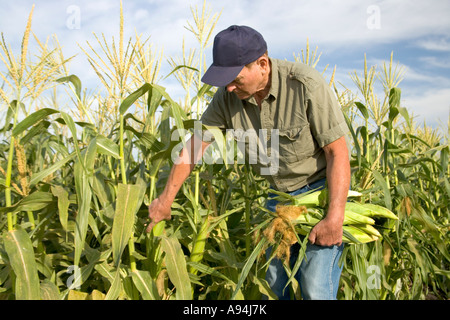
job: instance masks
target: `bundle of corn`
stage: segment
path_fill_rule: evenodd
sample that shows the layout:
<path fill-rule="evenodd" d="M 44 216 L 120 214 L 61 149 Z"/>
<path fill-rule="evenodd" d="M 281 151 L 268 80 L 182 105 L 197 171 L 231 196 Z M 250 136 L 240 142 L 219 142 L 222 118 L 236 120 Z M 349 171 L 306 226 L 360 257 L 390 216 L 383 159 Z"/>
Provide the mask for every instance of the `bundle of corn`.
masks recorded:
<path fill-rule="evenodd" d="M 266 224 L 263 234 L 267 240 L 268 244 L 274 248 L 276 257 L 288 260 L 290 255 L 290 247 L 297 242 L 301 242 L 298 235 L 308 235 L 311 229 L 325 216 L 328 196 L 326 188 L 321 191 L 317 191 L 297 196 L 292 196 L 285 193 L 274 191 L 278 195 L 276 198 L 280 203 L 277 207 L 270 222 Z M 398 220 L 398 217 L 388 209 L 378 205 L 372 204 L 363 204 L 352 201 L 348 201 L 346 205 L 343 226 L 343 242 L 351 244 L 367 243 L 380 239 L 382 236 L 379 231 L 375 228 L 376 220 L 380 218 Z M 360 192 L 349 191 L 348 198 L 353 198 L 362 196 Z"/>

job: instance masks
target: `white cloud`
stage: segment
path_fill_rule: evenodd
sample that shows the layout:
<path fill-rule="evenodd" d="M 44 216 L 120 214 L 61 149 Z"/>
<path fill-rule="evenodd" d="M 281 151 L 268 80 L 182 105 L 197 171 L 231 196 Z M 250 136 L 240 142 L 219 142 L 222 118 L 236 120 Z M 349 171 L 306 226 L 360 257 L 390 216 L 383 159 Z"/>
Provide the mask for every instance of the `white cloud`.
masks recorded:
<path fill-rule="evenodd" d="M 434 56 L 423 56 L 425 57 L 421 57 L 418 59 L 426 65 L 432 67 L 447 69 L 450 69 L 450 59 L 447 58 L 447 59 L 438 58 Z"/>
<path fill-rule="evenodd" d="M 417 42 L 417 46 L 426 49 L 426 50 L 435 51 L 449 52 L 450 50 L 450 43 L 448 39 L 446 38 L 441 38 L 439 39 L 433 39 L 421 40 Z"/>
<path fill-rule="evenodd" d="M 427 125 L 438 126 L 442 124 L 446 124 L 450 114 L 450 89 L 446 88 L 441 89 L 434 89 L 423 92 L 411 94 L 403 97 L 402 100 L 402 105 L 419 118 L 415 121 L 419 122 L 426 121 Z"/>
<path fill-rule="evenodd" d="M 215 31 L 217 32 L 233 24 L 246 24 L 252 26 L 263 34 L 269 44 L 269 51 L 288 57 L 303 48 L 307 38 L 324 49 L 331 50 L 338 48 L 366 47 L 408 39 L 413 39 L 431 34 L 448 32 L 450 28 L 450 21 L 447 17 L 450 10 L 450 2 L 434 0 L 430 2 L 395 0 L 349 0 L 345 1 L 327 0 L 316 1 L 310 0 L 280 0 L 275 3 L 271 0 L 260 0 L 256 3 L 248 0 L 235 0 L 221 1 L 211 0 L 206 2 L 212 13 L 223 12 Z M 151 37 L 152 42 L 164 48 L 168 56 L 181 52 L 181 40 L 185 37 L 188 45 L 196 45 L 192 35 L 184 27 L 191 18 L 191 7 L 198 7 L 200 11 L 204 0 L 168 0 L 162 1 L 137 0 L 124 2 L 125 28 L 127 37 L 134 35 L 135 30 Z M 33 30 L 43 38 L 56 32 L 65 46 L 77 52 L 76 42 L 80 39 L 87 40 L 92 38 L 92 32 L 99 34 L 105 33 L 108 40 L 113 34 L 118 38 L 119 1 L 102 0 L 96 1 L 81 0 L 76 2 L 81 12 L 81 28 L 77 30 L 69 30 L 65 24 L 69 16 L 66 11 L 67 7 L 74 4 L 72 0 L 55 1 L 41 1 L 36 4 Z M 3 30 L 11 39 L 19 39 L 24 29 L 27 16 L 32 4 L 31 0 L 20 0 L 3 3 L 4 9 L 0 15 Z M 416 45 L 428 48 L 446 50 L 450 47 L 447 39 L 437 41 L 423 40 Z"/>
<path fill-rule="evenodd" d="M 334 58 L 333 52 L 366 52 L 385 47 L 393 51 L 399 42 L 407 43 L 412 49 L 408 54 L 423 65 L 407 66 L 405 97 L 414 97 L 411 102 L 417 112 L 423 112 L 416 102 L 421 100 L 406 91 L 426 93 L 438 110 L 446 107 L 447 92 L 443 86 L 450 83 L 449 77 L 422 71 L 423 67 L 448 68 L 450 62 L 432 54 L 450 51 L 448 31 L 450 27 L 450 0 L 421 1 L 417 0 L 320 0 L 280 0 L 276 2 L 272 0 L 229 0 L 225 1 L 209 0 L 207 4 L 213 14 L 223 10 L 214 34 L 232 24 L 243 24 L 251 26 L 260 31 L 268 42 L 271 55 L 281 58 L 292 59 L 292 55 L 304 48 L 308 37 L 312 47 L 319 46 L 319 50 L 324 52 L 320 64 L 330 63 L 328 75 L 336 63 L 338 72 L 337 79 L 349 83 L 349 71 L 362 68 L 362 56 L 356 59 L 346 56 L 339 59 Z M 67 57 L 78 53 L 78 57 L 70 65 L 71 72 L 78 74 L 87 88 L 94 89 L 89 83 L 96 78 L 78 44 L 86 48 L 86 40 L 97 47 L 93 32 L 99 35 L 104 34 L 109 44 L 113 35 L 118 42 L 119 32 L 119 0 L 101 0 L 95 1 L 83 0 L 37 1 L 32 28 L 41 41 L 55 32 L 58 37 Z M 126 39 L 138 33 L 150 38 L 153 48 L 163 49 L 166 56 L 174 57 L 181 55 L 182 38 L 186 39 L 186 49 L 198 47 L 195 38 L 185 27 L 188 20 L 192 21 L 191 7 L 197 6 L 200 12 L 204 0 L 123 0 Z M 19 52 L 22 36 L 33 0 L 16 0 L 12 2 L 3 2 L 0 14 L 0 31 L 4 33 L 15 52 Z M 80 7 L 80 29 L 67 28 L 67 8 L 72 4 Z M 429 50 L 427 56 L 417 57 L 416 48 Z M 207 48 L 207 62 L 211 63 L 211 48 Z M 434 96 L 430 87 L 436 84 L 436 92 Z M 427 109 L 428 114 L 434 114 Z"/>
<path fill-rule="evenodd" d="M 450 78 L 434 74 L 429 72 L 425 72 L 421 70 L 416 67 L 410 66 L 404 66 L 405 70 L 404 78 L 411 86 L 415 85 L 420 84 L 422 88 L 427 88 L 431 87 L 437 89 L 445 88 L 450 86 Z"/>
<path fill-rule="evenodd" d="M 450 1 L 436 1 L 426 2 L 415 0 L 410 1 L 398 0 L 381 1 L 367 0 L 349 0 L 345 1 L 327 0 L 316 1 L 308 0 L 281 0 L 277 2 L 266 0 L 261 0 L 256 4 L 250 1 L 234 0 L 229 0 L 225 2 L 213 2 L 216 10 L 224 6 L 224 12 L 221 26 L 225 27 L 229 24 L 242 24 L 246 23 L 261 31 L 275 47 L 289 44 L 302 43 L 308 37 L 319 43 L 336 46 L 341 46 L 384 43 L 413 38 L 433 33 L 447 33 L 450 28 L 450 21 L 447 16 L 450 11 Z"/>
<path fill-rule="evenodd" d="M 344 45 L 369 41 L 386 42 L 402 39 L 419 37 L 432 33 L 446 34 L 450 28 L 450 20 L 448 16 L 450 9 L 450 1 L 438 0 L 425 2 L 417 0 L 348 0 L 344 1 L 330 0 L 315 1 L 311 0 L 280 0 L 275 3 L 271 0 L 250 1 L 246 0 L 233 0 L 223 1 L 211 0 L 207 2 L 213 13 L 223 10 L 217 31 L 233 24 L 247 24 L 259 30 L 276 45 L 288 42 L 294 43 L 307 37 L 321 43 L 331 43 Z M 172 34 L 169 38 L 158 37 L 168 44 L 173 36 L 186 34 L 182 27 L 191 16 L 190 8 L 196 6 L 201 10 L 203 0 L 168 0 L 162 1 L 136 0 L 123 2 L 127 28 L 132 31 L 137 27 L 152 34 Z M 102 0 L 94 1 L 83 0 L 75 2 L 70 0 L 54 1 L 41 1 L 36 4 L 35 16 L 39 19 L 33 27 L 49 33 L 55 32 L 55 27 L 62 32 L 67 17 L 66 8 L 70 5 L 77 5 L 81 8 L 82 28 L 84 33 L 98 32 L 117 33 L 118 27 L 119 1 Z M 16 33 L 17 27 L 23 31 L 27 16 L 32 4 L 32 0 L 18 0 L 13 3 L 7 2 L 3 4 L 5 10 L 1 14 L 3 31 Z M 379 20 L 379 27 L 370 28 L 370 24 Z M 443 47 L 448 49 L 448 42 L 444 40 Z"/>

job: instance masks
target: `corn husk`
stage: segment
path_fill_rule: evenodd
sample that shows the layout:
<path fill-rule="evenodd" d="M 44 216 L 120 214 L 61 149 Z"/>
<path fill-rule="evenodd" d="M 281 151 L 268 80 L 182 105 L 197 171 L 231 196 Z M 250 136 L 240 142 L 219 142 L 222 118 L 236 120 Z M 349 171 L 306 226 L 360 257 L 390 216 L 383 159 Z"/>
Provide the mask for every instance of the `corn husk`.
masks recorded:
<path fill-rule="evenodd" d="M 266 225 L 263 234 L 266 238 L 269 246 L 273 246 L 277 258 L 289 261 L 290 253 L 290 247 L 299 240 L 298 235 L 307 236 L 311 230 L 324 216 L 326 210 L 328 195 L 327 189 L 297 196 L 292 196 L 285 193 L 274 191 L 280 204 L 276 208 L 275 214 L 271 217 L 272 221 Z M 382 235 L 376 227 L 376 220 L 381 219 L 387 219 L 398 220 L 398 217 L 391 211 L 381 206 L 373 204 L 366 204 L 355 202 L 354 198 L 360 197 L 363 194 L 350 190 L 348 195 L 349 201 L 346 205 L 343 226 L 343 242 L 350 244 L 358 244 L 367 243 L 381 239 Z"/>

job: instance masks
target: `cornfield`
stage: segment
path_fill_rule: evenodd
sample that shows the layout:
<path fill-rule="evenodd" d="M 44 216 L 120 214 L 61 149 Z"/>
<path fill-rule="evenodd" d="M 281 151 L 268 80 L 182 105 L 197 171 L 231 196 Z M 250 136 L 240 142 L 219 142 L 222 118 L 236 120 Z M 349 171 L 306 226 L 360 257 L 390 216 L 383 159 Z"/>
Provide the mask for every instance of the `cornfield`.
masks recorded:
<path fill-rule="evenodd" d="M 45 300 L 87 299 L 126 300 L 214 300 L 275 298 L 264 278 L 266 266 L 262 226 L 269 221 L 270 214 L 264 208 L 270 188 L 248 165 L 235 162 L 199 163 L 180 191 L 172 207 L 172 219 L 158 224 L 147 234 L 148 206 L 163 189 L 173 160 L 171 156 L 182 139 L 174 134 L 182 129 L 188 136 L 215 89 L 199 81 L 205 67 L 205 53 L 220 15 L 207 12 L 204 4 L 202 9 L 192 8 L 193 22 L 186 27 L 198 41 L 200 49 L 186 52 L 183 42 L 182 57 L 167 59 L 173 71 L 164 77 L 175 77 L 187 94 L 177 102 L 159 83 L 163 54 L 154 50 L 148 40 L 139 35 L 126 42 L 123 35 L 123 16 L 121 3 L 119 39 L 107 40 L 104 35 L 95 35 L 100 52 L 89 42 L 79 45 L 103 86 L 98 92 L 90 93 L 83 85 L 83 78 L 67 71 L 71 58 L 65 58 L 56 36 L 44 42 L 34 37 L 40 53 L 28 53 L 29 42 L 33 41 L 31 9 L 19 54 L 13 52 L 3 33 L 0 45 L 1 75 L 0 165 L 0 298 L 4 300 L 40 299 Z M 351 189 L 359 193 L 356 202 L 381 206 L 395 213 L 397 219 L 373 220 L 380 235 L 375 241 L 346 245 L 342 259 L 343 269 L 338 300 L 379 300 L 449 299 L 449 157 L 448 134 L 416 123 L 408 110 L 400 105 L 402 70 L 393 66 L 393 56 L 380 68 L 364 65 L 364 74 L 350 74 L 358 92 L 353 92 L 330 79 L 347 121 L 352 142 L 351 158 L 352 176 Z M 294 59 L 315 67 L 320 56 L 308 44 L 305 51 Z M 381 95 L 376 95 L 375 85 L 382 85 Z M 293 280 L 291 285 L 293 293 L 298 289 Z"/>

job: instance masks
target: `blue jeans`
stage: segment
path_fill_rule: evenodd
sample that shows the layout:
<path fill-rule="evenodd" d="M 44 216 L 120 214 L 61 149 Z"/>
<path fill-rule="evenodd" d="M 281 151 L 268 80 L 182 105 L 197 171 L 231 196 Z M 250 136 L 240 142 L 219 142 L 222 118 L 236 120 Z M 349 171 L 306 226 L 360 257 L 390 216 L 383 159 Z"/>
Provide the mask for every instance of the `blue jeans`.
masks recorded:
<path fill-rule="evenodd" d="M 302 298 L 306 300 L 336 300 L 340 277 L 342 270 L 338 263 L 343 251 L 343 244 L 339 246 L 334 245 L 330 247 L 315 245 L 308 243 L 307 246 L 305 256 L 297 273 L 295 278 L 299 284 Z M 280 300 L 290 300 L 289 286 L 285 289 L 288 277 L 284 269 L 282 261 L 274 257 L 270 262 L 266 275 L 266 279 L 272 290 L 276 294 Z M 323 179 L 290 193 L 292 195 L 297 195 L 314 189 L 321 188 L 325 185 L 325 179 Z M 291 254 L 290 263 L 292 269 L 298 256 L 300 245 L 297 243 L 291 247 Z M 275 211 L 277 201 L 273 199 L 270 196 L 265 207 L 271 211 Z M 266 257 L 270 257 L 271 247 L 266 252 Z"/>

